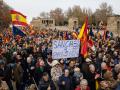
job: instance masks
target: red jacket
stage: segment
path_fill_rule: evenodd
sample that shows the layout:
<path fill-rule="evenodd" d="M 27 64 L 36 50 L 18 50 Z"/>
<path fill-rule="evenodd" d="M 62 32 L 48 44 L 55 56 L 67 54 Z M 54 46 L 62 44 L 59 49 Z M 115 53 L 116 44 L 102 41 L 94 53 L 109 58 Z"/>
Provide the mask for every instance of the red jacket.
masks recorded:
<path fill-rule="evenodd" d="M 74 90 L 82 90 L 80 89 L 82 88 L 78 87 Z M 90 88 L 88 86 L 86 90 L 90 90 Z"/>

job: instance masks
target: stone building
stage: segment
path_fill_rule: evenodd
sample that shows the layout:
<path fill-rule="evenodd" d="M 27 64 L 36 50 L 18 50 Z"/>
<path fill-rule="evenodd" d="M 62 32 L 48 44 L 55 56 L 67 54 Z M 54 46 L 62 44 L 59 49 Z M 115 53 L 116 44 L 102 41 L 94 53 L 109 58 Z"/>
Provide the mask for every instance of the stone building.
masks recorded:
<path fill-rule="evenodd" d="M 120 36 L 120 15 L 115 15 L 111 16 L 108 16 L 107 21 L 107 30 L 108 30 L 114 33 L 116 37 L 117 36 Z"/>
<path fill-rule="evenodd" d="M 70 30 L 74 30 L 74 29 L 78 28 L 78 18 L 73 17 L 71 18 L 70 18 L 68 22 L 68 26 Z"/>
<path fill-rule="evenodd" d="M 75 30 L 78 26 L 78 19 L 76 18 L 70 18 L 68 22 L 68 25 L 66 26 L 55 26 L 55 20 L 50 18 L 44 18 L 36 17 L 38 18 L 33 18 L 32 22 L 31 20 L 31 25 L 33 26 L 35 30 L 40 30 L 44 28 L 49 29 L 54 29 L 62 31 L 71 31 Z"/>
<path fill-rule="evenodd" d="M 33 18 L 32 22 L 31 20 L 31 25 L 35 26 L 34 27 L 34 28 L 39 29 L 48 27 L 52 27 L 55 26 L 55 20 L 50 18 L 44 18 L 36 17 L 38 18 Z"/>

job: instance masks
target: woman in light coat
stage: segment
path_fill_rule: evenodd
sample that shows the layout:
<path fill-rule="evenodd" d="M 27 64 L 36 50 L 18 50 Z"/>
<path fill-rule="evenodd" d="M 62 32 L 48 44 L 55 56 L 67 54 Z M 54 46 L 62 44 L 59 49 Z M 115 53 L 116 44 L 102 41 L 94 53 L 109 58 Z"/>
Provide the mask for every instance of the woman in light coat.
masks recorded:
<path fill-rule="evenodd" d="M 58 84 L 57 86 L 59 78 L 62 74 L 62 68 L 60 66 L 58 61 L 56 60 L 55 59 L 52 63 L 51 76 L 54 83 L 56 87 L 56 90 L 58 90 Z"/>

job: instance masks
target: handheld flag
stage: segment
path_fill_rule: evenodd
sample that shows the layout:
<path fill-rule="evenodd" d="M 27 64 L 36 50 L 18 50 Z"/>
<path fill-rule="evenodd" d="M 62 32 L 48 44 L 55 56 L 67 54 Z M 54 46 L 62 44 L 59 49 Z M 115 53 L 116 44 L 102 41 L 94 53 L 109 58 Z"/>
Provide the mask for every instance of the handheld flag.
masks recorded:
<path fill-rule="evenodd" d="M 26 36 L 26 34 L 25 34 L 18 28 L 14 26 L 13 27 L 13 34 L 15 35 Z"/>
<path fill-rule="evenodd" d="M 86 24 L 84 23 L 80 31 L 79 32 L 78 39 L 81 39 L 83 35 Z"/>
<path fill-rule="evenodd" d="M 87 30 L 88 22 L 88 18 L 86 18 L 86 20 L 82 28 L 83 30 L 83 31 L 80 31 L 80 35 L 79 33 L 80 37 L 78 35 L 78 37 L 81 41 L 81 45 L 82 43 L 81 48 L 81 53 L 85 58 L 87 55 L 88 45 L 87 34 Z M 81 35 L 81 32 L 83 33 Z M 85 25 L 85 26 L 84 27 L 84 25 Z"/>
<path fill-rule="evenodd" d="M 18 25 L 27 26 L 28 24 L 27 23 L 26 16 L 21 13 L 17 11 L 11 10 L 12 23 L 14 25 Z"/>

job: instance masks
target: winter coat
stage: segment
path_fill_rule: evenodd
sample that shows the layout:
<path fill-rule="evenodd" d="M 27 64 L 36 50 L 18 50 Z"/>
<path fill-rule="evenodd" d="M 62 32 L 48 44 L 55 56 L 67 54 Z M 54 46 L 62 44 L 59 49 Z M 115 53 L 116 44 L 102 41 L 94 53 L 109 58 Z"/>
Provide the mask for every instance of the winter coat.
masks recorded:
<path fill-rule="evenodd" d="M 120 83 L 119 83 L 116 88 L 116 90 L 120 90 Z"/>
<path fill-rule="evenodd" d="M 76 87 L 77 86 L 80 84 L 80 78 L 84 76 L 83 75 L 82 73 L 74 73 L 73 77 L 72 78 L 74 90 Z"/>
<path fill-rule="evenodd" d="M 73 87 L 72 84 L 73 86 L 72 79 L 71 77 L 66 77 L 63 75 L 59 77 L 58 86 L 59 86 L 59 90 L 73 90 Z M 63 80 L 65 83 L 65 85 L 62 84 Z"/>
<path fill-rule="evenodd" d="M 47 82 L 42 79 L 41 79 L 38 86 L 39 90 L 47 90 L 50 85 L 51 90 L 56 90 L 56 88 L 52 80 L 48 80 Z"/>
<path fill-rule="evenodd" d="M 95 75 L 97 74 L 89 72 L 88 84 L 90 88 L 90 90 L 96 90 L 96 84 Z"/>
<path fill-rule="evenodd" d="M 83 90 L 79 87 L 78 87 L 74 90 Z M 88 86 L 86 90 L 90 90 L 90 88 Z"/>
<path fill-rule="evenodd" d="M 20 84 L 23 76 L 23 70 L 21 66 L 22 65 L 17 64 L 16 68 L 13 70 L 14 78 L 16 82 L 16 83 Z"/>
<path fill-rule="evenodd" d="M 51 72 L 51 76 L 53 81 L 58 81 L 59 78 L 62 74 L 62 68 L 60 67 L 52 67 Z"/>
<path fill-rule="evenodd" d="M 4 78 L 2 79 L 5 81 L 11 81 L 9 80 L 13 77 L 11 77 L 12 73 L 12 71 L 10 67 L 6 66 L 5 65 L 4 69 L 1 69 L 0 67 L 0 75 L 3 75 Z"/>

